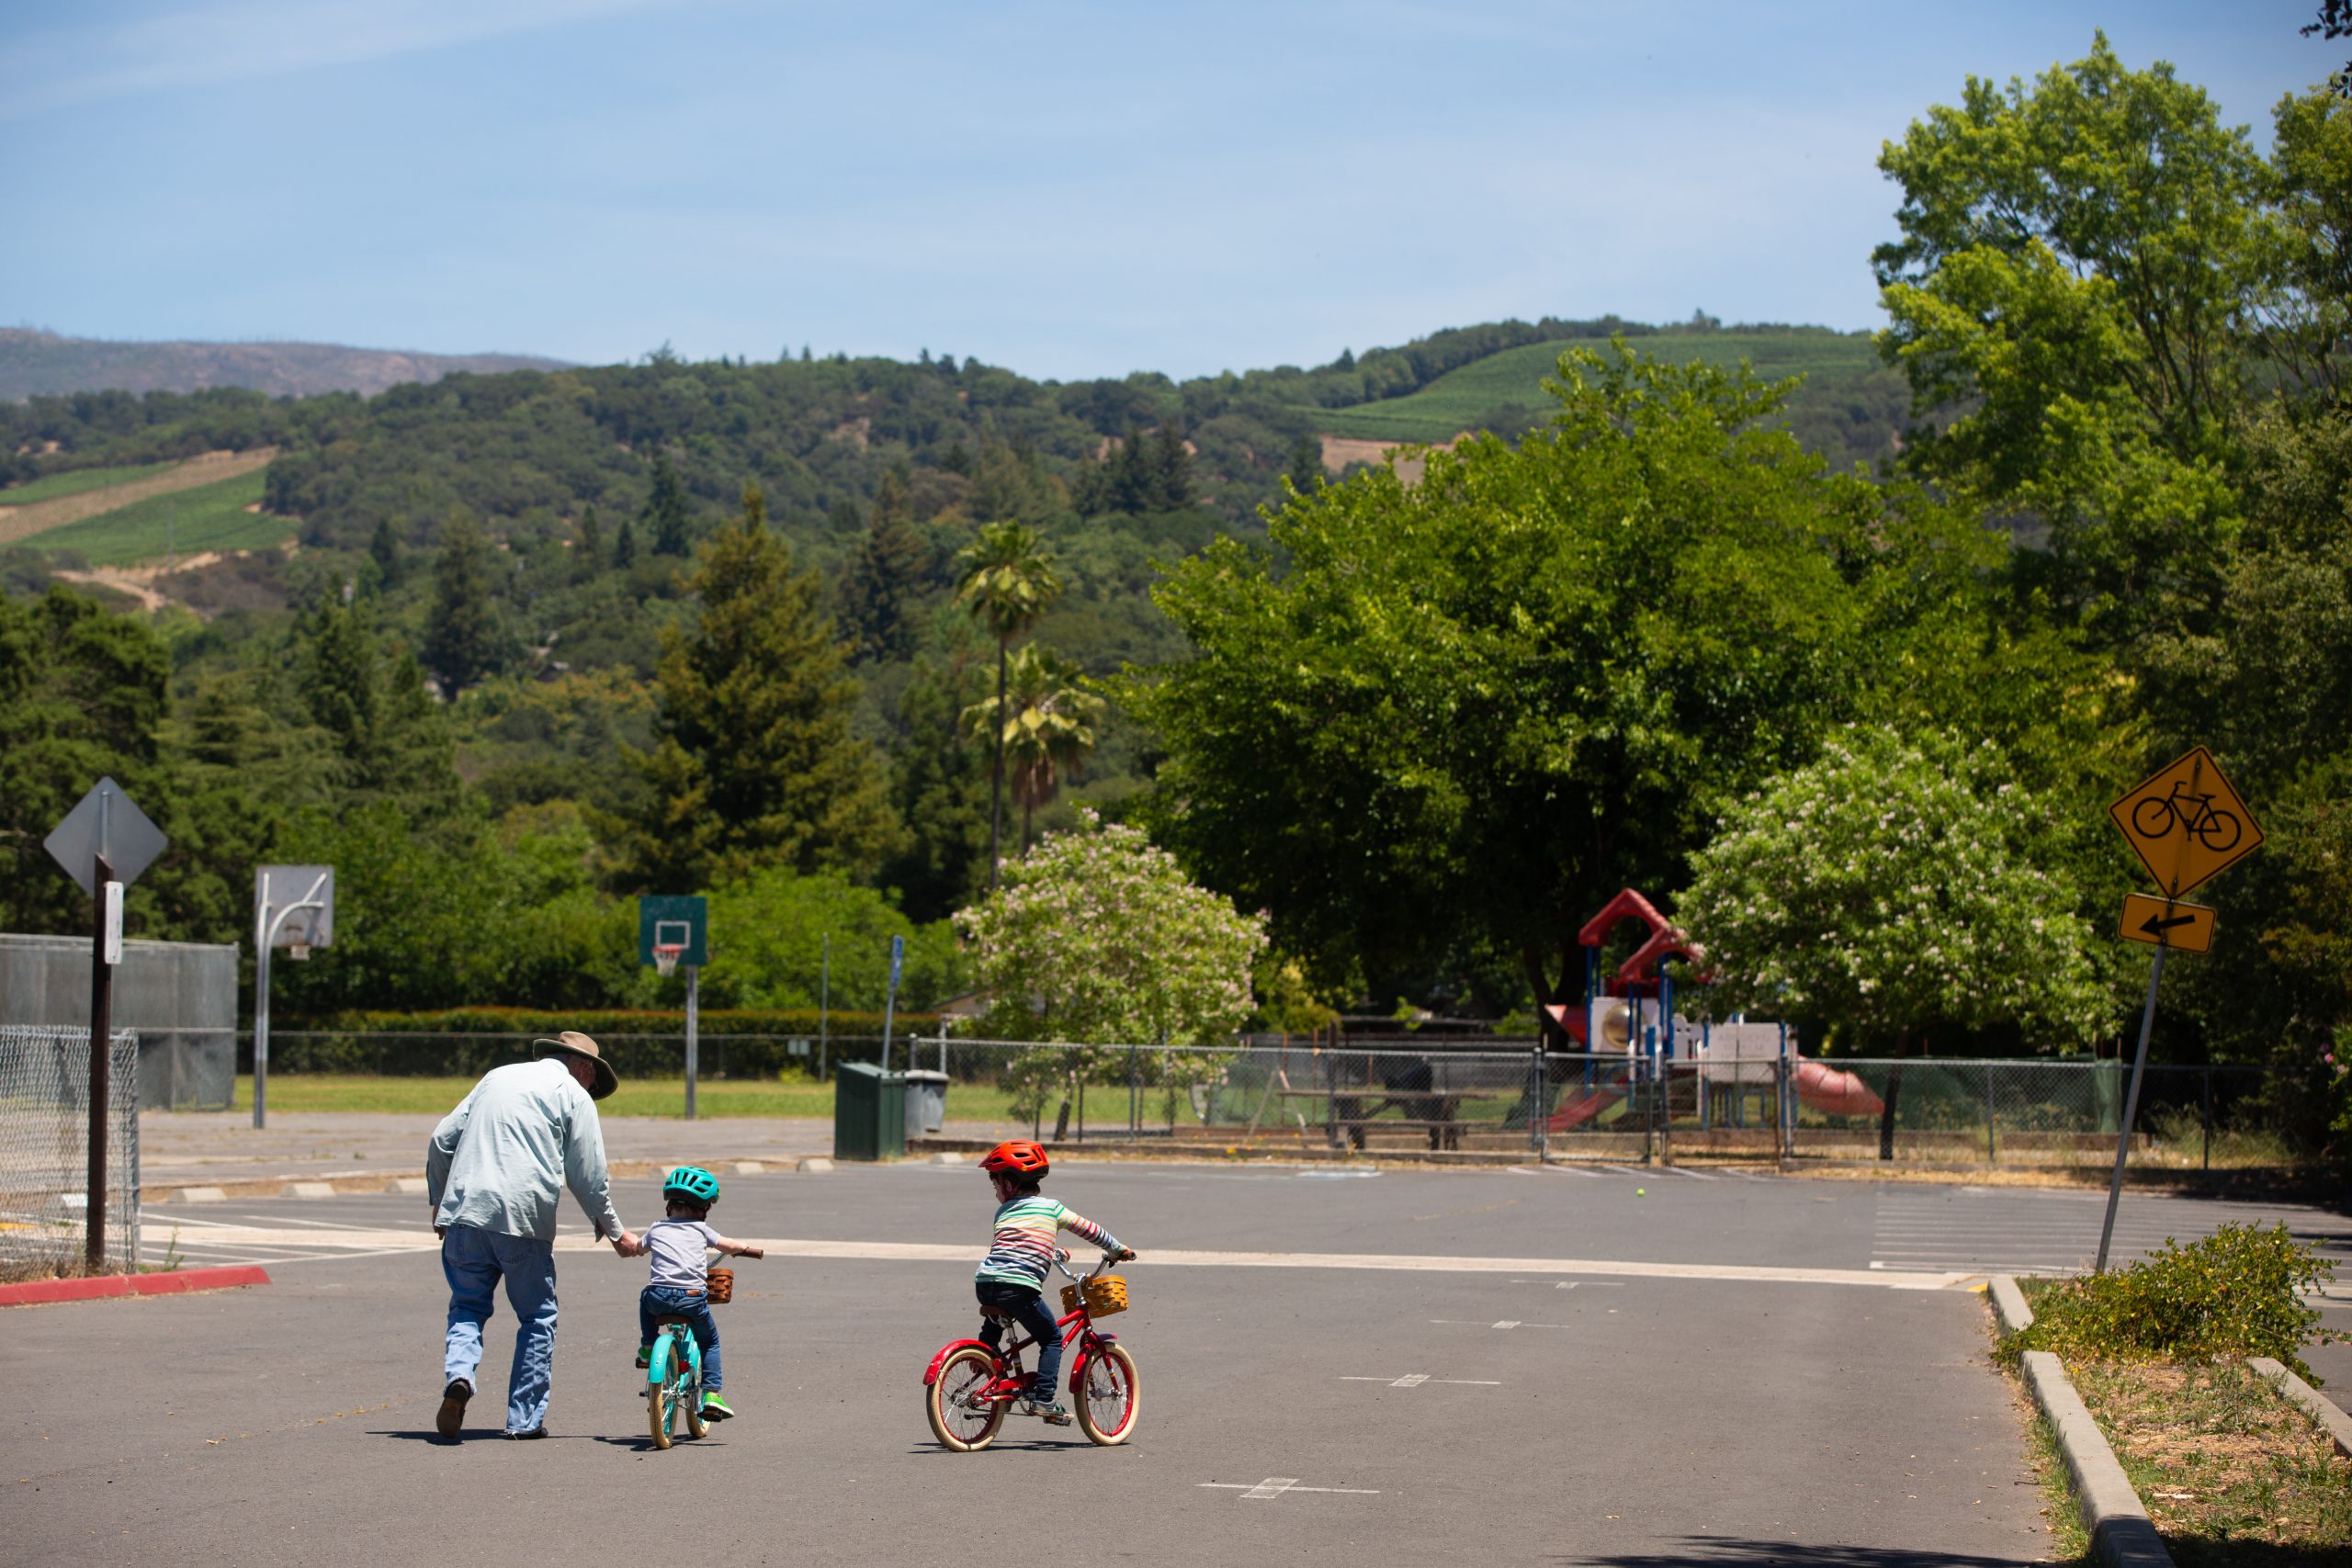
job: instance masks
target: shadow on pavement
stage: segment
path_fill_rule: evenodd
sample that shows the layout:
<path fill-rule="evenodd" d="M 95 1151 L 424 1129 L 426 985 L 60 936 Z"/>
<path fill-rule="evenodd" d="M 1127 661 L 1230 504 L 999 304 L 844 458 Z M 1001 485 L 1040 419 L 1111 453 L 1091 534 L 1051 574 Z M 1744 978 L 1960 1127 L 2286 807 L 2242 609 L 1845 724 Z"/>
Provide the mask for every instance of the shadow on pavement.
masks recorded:
<path fill-rule="evenodd" d="M 2011 1568 L 2022 1562 L 2049 1560 L 2028 1557 L 1996 1557 L 1868 1546 L 1801 1543 L 1712 1537 L 1682 1538 L 1682 1544 L 1665 1551 L 1563 1555 L 1551 1560 L 1561 1564 L 1611 1565 L 1615 1568 L 1667 1568 L 1681 1564 L 1788 1565 L 1792 1568 Z"/>

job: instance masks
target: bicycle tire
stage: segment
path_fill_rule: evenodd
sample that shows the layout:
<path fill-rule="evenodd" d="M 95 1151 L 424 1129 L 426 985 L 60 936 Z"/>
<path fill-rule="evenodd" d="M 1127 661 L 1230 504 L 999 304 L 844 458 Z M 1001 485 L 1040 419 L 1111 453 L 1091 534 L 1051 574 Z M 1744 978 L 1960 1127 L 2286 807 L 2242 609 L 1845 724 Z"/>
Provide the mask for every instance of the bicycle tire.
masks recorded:
<path fill-rule="evenodd" d="M 949 1355 L 924 1391 L 926 1416 L 935 1438 L 944 1448 L 960 1452 L 978 1451 L 990 1444 L 1003 1425 L 1006 1410 L 1004 1401 L 989 1401 L 984 1412 L 956 1402 L 986 1389 L 996 1379 L 995 1359 L 978 1346 L 968 1346 Z"/>
<path fill-rule="evenodd" d="M 707 1436 L 708 1424 L 702 1411 L 704 1386 L 698 1361 L 690 1379 L 683 1380 L 681 1385 L 687 1437 L 698 1439 Z"/>
<path fill-rule="evenodd" d="M 679 1402 L 678 1392 L 683 1377 L 681 1365 L 673 1338 L 666 1332 L 657 1337 L 650 1359 L 647 1396 L 649 1428 L 655 1450 L 665 1450 L 672 1447 Z"/>
<path fill-rule="evenodd" d="M 1074 1413 L 1078 1425 L 1091 1441 L 1100 1446 L 1118 1446 L 1132 1435 L 1140 1409 L 1139 1379 L 1134 1359 L 1125 1347 L 1112 1343 L 1089 1357 L 1074 1394 Z"/>
<path fill-rule="evenodd" d="M 2180 819 L 2171 800 L 2165 796 L 2152 796 L 2137 803 L 2132 810 L 2132 823 L 2134 832 L 2145 839 L 2162 839 L 2170 833 Z"/>
<path fill-rule="evenodd" d="M 2226 811 L 2210 810 L 2192 830 L 2208 850 L 2220 853 L 2226 852 L 2234 848 L 2242 837 L 2243 828 L 2239 818 Z M 2214 829 L 2225 821 L 2228 826 L 2227 839 L 2218 841 Z"/>

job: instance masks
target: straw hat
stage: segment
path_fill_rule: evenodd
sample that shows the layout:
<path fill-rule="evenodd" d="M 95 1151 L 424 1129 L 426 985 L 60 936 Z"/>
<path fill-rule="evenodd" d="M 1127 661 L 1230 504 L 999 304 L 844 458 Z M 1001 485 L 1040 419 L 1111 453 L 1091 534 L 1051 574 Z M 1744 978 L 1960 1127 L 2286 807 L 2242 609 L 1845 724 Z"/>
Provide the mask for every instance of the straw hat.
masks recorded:
<path fill-rule="evenodd" d="M 576 1031 L 564 1031 L 553 1038 L 542 1038 L 534 1042 L 535 1057 L 543 1057 L 550 1054 L 560 1054 L 586 1060 L 594 1066 L 595 1080 L 589 1091 L 593 1099 L 600 1100 L 611 1095 L 617 1089 L 617 1077 L 612 1066 L 602 1057 L 598 1045 L 590 1036 Z"/>

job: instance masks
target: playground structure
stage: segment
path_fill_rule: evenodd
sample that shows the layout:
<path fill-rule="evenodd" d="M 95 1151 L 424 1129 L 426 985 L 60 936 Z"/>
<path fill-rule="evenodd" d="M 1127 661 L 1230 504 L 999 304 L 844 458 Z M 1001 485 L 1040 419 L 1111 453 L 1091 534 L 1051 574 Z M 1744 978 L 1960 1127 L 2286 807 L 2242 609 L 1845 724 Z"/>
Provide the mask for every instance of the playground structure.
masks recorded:
<path fill-rule="evenodd" d="M 1581 1058 L 1582 1084 L 1562 1083 L 1567 1092 L 1548 1116 L 1547 1130 L 1560 1134 L 1594 1124 L 1612 1107 L 1630 1100 L 1629 1110 L 1661 1110 L 1668 1117 L 1696 1112 L 1702 1125 L 1746 1126 L 1750 1100 L 1756 1101 L 1759 1125 L 1773 1116 L 1792 1126 L 1794 1107 L 1777 1091 L 1784 1074 L 1796 1103 L 1833 1115 L 1878 1115 L 1885 1105 L 1859 1077 L 1798 1054 L 1792 1032 L 1782 1023 L 1692 1021 L 1675 1016 L 1669 960 L 1703 961 L 1688 938 L 1639 893 L 1627 887 L 1611 899 L 1577 933 L 1587 957 L 1583 1004 L 1556 1004 L 1544 1010 L 1583 1050 L 1559 1058 L 1561 1069 L 1573 1076 Z M 1610 932 L 1630 919 L 1646 929 L 1645 938 L 1604 982 L 1600 975 L 1600 948 Z"/>

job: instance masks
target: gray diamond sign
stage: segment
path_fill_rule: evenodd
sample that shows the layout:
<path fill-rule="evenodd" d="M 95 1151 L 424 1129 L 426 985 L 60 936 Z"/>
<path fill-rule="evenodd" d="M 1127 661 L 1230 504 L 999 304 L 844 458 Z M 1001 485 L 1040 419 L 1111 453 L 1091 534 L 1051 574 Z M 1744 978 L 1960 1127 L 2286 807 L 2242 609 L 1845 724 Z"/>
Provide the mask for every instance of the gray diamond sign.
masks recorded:
<path fill-rule="evenodd" d="M 167 848 L 168 839 L 109 776 L 104 778 L 73 808 L 45 840 L 43 846 L 88 895 L 96 896 L 94 859 L 102 854 L 109 863 L 115 880 L 128 886 Z"/>

